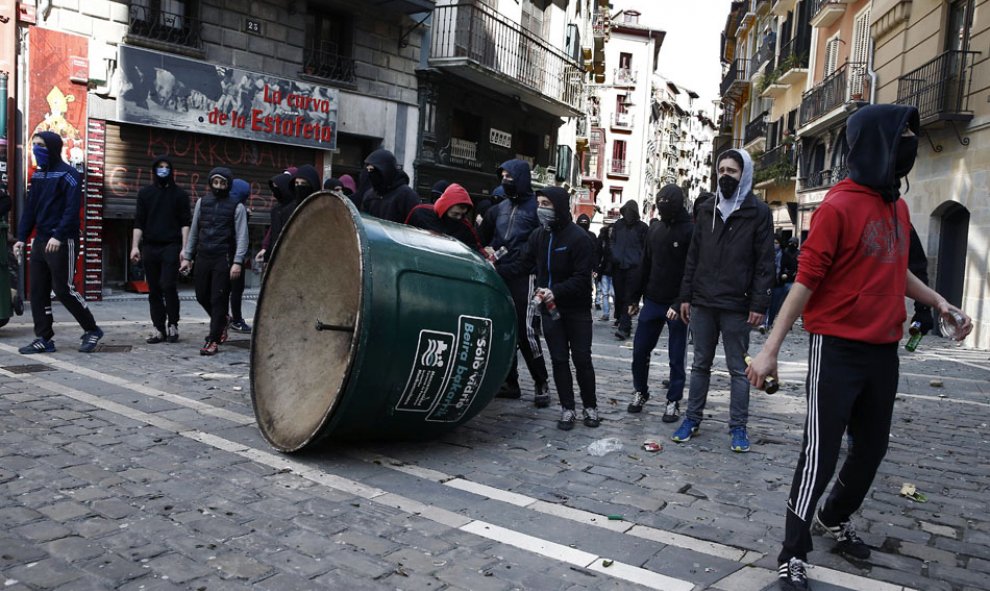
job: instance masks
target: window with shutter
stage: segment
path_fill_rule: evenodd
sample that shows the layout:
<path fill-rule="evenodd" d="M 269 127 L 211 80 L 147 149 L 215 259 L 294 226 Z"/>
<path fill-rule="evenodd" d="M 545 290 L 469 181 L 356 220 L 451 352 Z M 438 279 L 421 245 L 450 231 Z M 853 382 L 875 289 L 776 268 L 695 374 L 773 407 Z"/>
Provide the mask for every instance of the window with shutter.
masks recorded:
<path fill-rule="evenodd" d="M 870 38 L 869 25 L 870 27 L 870 9 L 868 6 L 855 17 L 853 32 L 853 44 L 851 62 L 866 64 L 868 61 L 868 57 Z"/>
<path fill-rule="evenodd" d="M 823 74 L 823 78 L 827 77 L 833 73 L 836 69 L 838 64 L 838 53 L 840 41 L 838 34 L 827 41 L 825 49 L 825 57 Z"/>

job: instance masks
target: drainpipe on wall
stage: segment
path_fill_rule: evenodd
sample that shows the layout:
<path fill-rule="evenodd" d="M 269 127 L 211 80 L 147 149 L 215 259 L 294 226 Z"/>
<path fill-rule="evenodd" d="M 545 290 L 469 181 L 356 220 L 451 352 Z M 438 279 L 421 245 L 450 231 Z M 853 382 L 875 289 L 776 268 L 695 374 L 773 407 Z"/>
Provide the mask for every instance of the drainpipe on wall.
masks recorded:
<path fill-rule="evenodd" d="M 871 36 L 869 44 L 869 48 L 867 70 L 871 80 L 871 90 L 869 104 L 876 104 L 877 80 L 877 75 L 873 68 L 874 53 L 875 47 L 875 43 Z"/>

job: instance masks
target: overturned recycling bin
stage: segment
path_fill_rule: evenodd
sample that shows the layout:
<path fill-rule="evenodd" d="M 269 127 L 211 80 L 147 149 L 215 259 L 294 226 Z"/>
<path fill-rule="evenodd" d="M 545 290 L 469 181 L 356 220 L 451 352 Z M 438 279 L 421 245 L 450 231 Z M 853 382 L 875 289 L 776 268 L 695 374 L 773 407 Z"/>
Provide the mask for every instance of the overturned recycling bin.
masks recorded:
<path fill-rule="evenodd" d="M 291 453 L 324 439 L 430 438 L 468 421 L 489 403 L 508 373 L 516 349 L 515 309 L 508 291 L 490 264 L 456 240 L 360 215 L 349 200 L 322 191 L 309 197 L 296 209 L 279 238 L 260 291 L 252 336 L 250 377 L 254 410 L 262 434 L 275 449 Z"/>

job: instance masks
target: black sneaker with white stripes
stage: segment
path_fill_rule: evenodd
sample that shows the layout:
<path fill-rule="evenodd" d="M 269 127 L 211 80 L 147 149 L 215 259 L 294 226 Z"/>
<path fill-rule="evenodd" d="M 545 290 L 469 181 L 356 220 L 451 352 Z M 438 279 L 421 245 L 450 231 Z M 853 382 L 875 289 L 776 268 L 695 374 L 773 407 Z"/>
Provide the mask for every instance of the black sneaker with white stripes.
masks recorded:
<path fill-rule="evenodd" d="M 834 552 L 859 560 L 867 560 L 871 554 L 870 548 L 857 534 L 851 522 L 847 521 L 834 526 L 827 526 L 821 518 L 821 510 L 815 513 L 814 524 L 816 529 L 837 541 L 833 549 Z"/>
<path fill-rule="evenodd" d="M 806 571 L 808 565 L 803 561 L 793 556 L 789 561 L 781 564 L 778 569 L 778 587 L 783 591 L 806 591 L 810 589 Z"/>

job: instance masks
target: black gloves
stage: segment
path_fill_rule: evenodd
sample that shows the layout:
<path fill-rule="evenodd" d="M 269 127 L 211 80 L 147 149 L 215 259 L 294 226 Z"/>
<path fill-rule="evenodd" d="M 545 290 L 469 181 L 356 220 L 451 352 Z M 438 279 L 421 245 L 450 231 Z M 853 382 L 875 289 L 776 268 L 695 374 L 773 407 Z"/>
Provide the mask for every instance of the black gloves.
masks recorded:
<path fill-rule="evenodd" d="M 911 320 L 912 323 L 919 322 L 920 326 L 921 334 L 925 335 L 934 328 L 934 319 L 931 308 L 925 305 L 916 303 L 915 306 L 915 313 Z"/>

